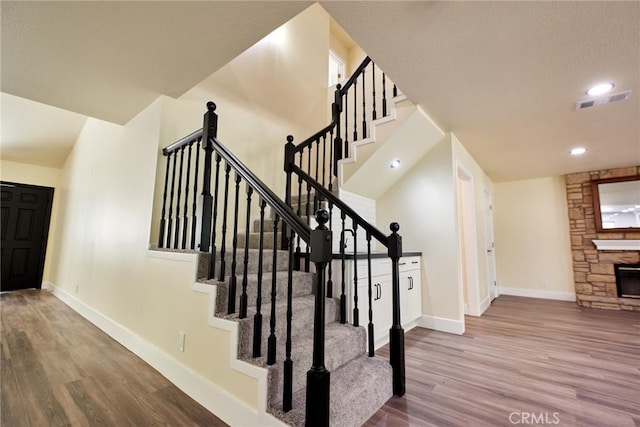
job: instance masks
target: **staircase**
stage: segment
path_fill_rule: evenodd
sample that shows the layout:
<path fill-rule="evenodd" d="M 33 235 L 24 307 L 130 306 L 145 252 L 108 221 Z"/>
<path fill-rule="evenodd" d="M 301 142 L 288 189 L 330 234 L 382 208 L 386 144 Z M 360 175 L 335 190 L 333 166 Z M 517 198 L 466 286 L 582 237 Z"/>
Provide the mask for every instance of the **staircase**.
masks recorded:
<path fill-rule="evenodd" d="M 256 313 L 257 281 L 260 231 L 260 221 L 256 219 L 248 236 L 238 232 L 239 248 L 244 248 L 245 238 L 249 239 L 247 287 L 248 306 L 246 318 L 240 319 L 237 313 L 227 314 L 230 276 L 223 282 L 213 279 L 201 279 L 207 283 L 217 285 L 217 299 L 216 316 L 239 322 L 238 356 L 241 360 L 268 369 L 268 386 L 267 403 L 270 413 L 292 426 L 301 426 L 305 424 L 306 372 L 312 364 L 313 346 L 314 299 L 313 290 L 315 274 L 311 272 L 293 271 L 292 302 L 293 313 L 291 335 L 293 370 L 293 409 L 288 412 L 282 411 L 284 381 L 283 366 L 277 363 L 270 366 L 267 362 L 267 344 L 262 340 L 259 357 L 253 357 L 254 318 Z M 369 358 L 366 353 L 366 332 L 364 328 L 339 323 L 339 299 L 328 298 L 325 307 L 325 366 L 331 373 L 330 426 L 359 426 L 374 414 L 392 395 L 392 370 L 388 361 L 377 357 Z M 275 275 L 275 309 L 277 322 L 275 326 L 276 347 L 275 359 L 282 362 L 286 357 L 285 341 L 286 335 L 286 325 L 278 319 L 285 319 L 286 312 L 288 251 L 277 251 Z M 270 292 L 273 276 L 273 238 L 264 239 L 263 267 L 265 274 L 262 281 L 262 287 Z M 263 314 L 261 335 L 268 338 L 270 332 L 271 300 L 260 307 Z M 270 234 L 273 230 L 273 221 L 267 221 L 263 230 Z M 231 266 L 232 254 L 226 254 L 226 264 Z M 240 306 L 240 295 L 236 296 L 236 306 Z"/>
<path fill-rule="evenodd" d="M 376 121 L 376 88 L 384 93 L 379 100 L 382 118 L 389 116 L 386 95 L 386 78 L 382 72 L 381 85 L 377 83 L 375 66 L 368 57 L 343 87 L 337 87 L 331 124 L 296 146 L 288 136 L 285 151 L 286 190 L 283 202 L 217 139 L 216 105 L 208 102 L 202 128 L 165 148 L 166 164 L 158 247 L 176 250 L 197 250 L 208 258 L 200 281 L 217 287 L 215 316 L 238 323 L 238 359 L 267 370 L 267 410 L 289 425 L 357 426 L 363 423 L 393 395 L 402 396 L 405 392 L 404 361 L 404 332 L 400 324 L 399 260 L 402 255 L 402 242 L 396 222 L 390 225 L 391 235 L 384 234 L 337 197 L 334 186 L 338 162 L 349 155 L 349 136 L 367 138 L 369 110 Z M 369 308 L 366 328 L 358 325 L 358 297 L 347 303 L 348 288 L 357 284 L 358 276 L 348 277 L 344 266 L 346 231 L 353 237 L 352 260 L 366 260 L 371 271 L 372 243 L 386 250 L 391 262 L 393 323 L 389 331 L 390 356 L 387 361 L 375 356 L 373 314 Z M 372 67 L 373 104 L 366 105 L 365 74 L 368 66 Z M 363 118 L 359 130 L 356 123 L 349 124 L 348 105 L 353 100 L 353 121 Z M 372 307 L 372 283 L 369 273 L 368 290 L 368 307 Z M 339 239 L 339 253 L 334 254 L 332 240 Z M 358 233 L 364 246 L 357 252 Z M 358 77 L 362 85 L 360 95 L 356 94 Z M 341 267 L 333 262 L 334 258 L 343 260 Z M 351 325 L 347 305 L 354 321 Z M 362 101 L 361 112 L 355 105 Z M 393 96 L 398 99 L 394 85 Z"/>

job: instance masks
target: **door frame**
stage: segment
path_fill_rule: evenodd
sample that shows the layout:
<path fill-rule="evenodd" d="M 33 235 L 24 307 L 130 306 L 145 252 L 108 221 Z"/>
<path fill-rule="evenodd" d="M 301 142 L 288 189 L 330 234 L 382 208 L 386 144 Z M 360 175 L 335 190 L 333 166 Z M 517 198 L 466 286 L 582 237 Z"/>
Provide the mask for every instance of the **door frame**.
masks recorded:
<path fill-rule="evenodd" d="M 493 213 L 493 196 L 491 190 L 486 186 L 484 190 L 485 202 L 485 222 L 487 237 L 487 252 L 486 257 L 489 292 L 489 295 L 492 301 L 500 295 L 497 282 L 496 259 Z M 491 250 L 491 255 L 489 255 L 489 250 Z"/>
<path fill-rule="evenodd" d="M 48 196 L 48 201 L 45 207 L 45 212 L 42 245 L 40 253 L 40 260 L 38 268 L 38 279 L 36 289 L 42 289 L 42 282 L 46 260 L 46 251 L 48 244 L 48 240 L 50 228 L 50 223 L 52 211 L 54 193 L 55 189 L 51 187 L 36 185 L 20 183 L 10 181 L 0 180 L 0 187 L 7 187 L 31 189 L 36 189 L 46 191 Z"/>

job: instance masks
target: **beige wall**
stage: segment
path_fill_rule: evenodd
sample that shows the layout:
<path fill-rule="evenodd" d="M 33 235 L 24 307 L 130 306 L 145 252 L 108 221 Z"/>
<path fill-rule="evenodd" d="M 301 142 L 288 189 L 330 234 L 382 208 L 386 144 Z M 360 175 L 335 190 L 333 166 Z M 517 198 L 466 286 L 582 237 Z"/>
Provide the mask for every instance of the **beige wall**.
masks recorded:
<path fill-rule="evenodd" d="M 464 319 L 461 305 L 462 291 L 460 279 L 456 210 L 456 191 L 451 138 L 447 136 L 433 148 L 393 187 L 377 200 L 377 226 L 387 232 L 389 223 L 395 221 L 400 224 L 400 233 L 403 238 L 403 251 L 422 251 L 422 306 L 423 314 L 458 321 Z"/>
<path fill-rule="evenodd" d="M 559 176 L 494 184 L 494 208 L 497 273 L 499 287 L 518 288 L 540 291 L 574 292 L 567 206 L 564 177 Z"/>
<path fill-rule="evenodd" d="M 42 281 L 46 282 L 50 280 L 51 262 L 51 255 L 56 237 L 56 224 L 59 213 L 58 212 L 59 186 L 62 170 L 60 169 L 46 167 L 3 160 L 0 160 L 0 180 L 25 184 L 42 186 L 54 188 L 54 197 L 53 201 L 48 239 L 43 277 Z"/>
<path fill-rule="evenodd" d="M 256 381 L 229 368 L 229 333 L 209 327 L 207 321 L 208 295 L 192 292 L 190 286 L 194 280 L 194 264 L 187 262 L 174 262 L 150 257 L 147 252 L 148 245 L 157 151 L 162 113 L 162 101 L 158 100 L 123 127 L 93 119 L 88 120 L 62 171 L 59 196 L 60 211 L 66 214 L 58 216 L 57 227 L 59 237 L 55 242 L 51 283 L 150 343 L 196 372 L 251 406 L 257 407 Z M 186 332 L 185 353 L 178 352 L 176 339 L 179 329 Z"/>

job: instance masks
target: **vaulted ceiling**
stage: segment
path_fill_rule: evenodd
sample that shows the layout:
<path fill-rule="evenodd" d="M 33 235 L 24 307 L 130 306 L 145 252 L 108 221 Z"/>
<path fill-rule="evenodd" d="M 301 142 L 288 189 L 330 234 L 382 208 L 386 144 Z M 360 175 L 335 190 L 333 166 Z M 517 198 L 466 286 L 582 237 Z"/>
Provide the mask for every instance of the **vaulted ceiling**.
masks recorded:
<path fill-rule="evenodd" d="M 454 132 L 491 178 L 497 182 L 640 164 L 640 2 L 365 2 L 329 1 L 320 3 L 348 33 L 374 59 L 413 102 L 420 105 L 443 130 Z M 68 133 L 81 128 L 84 115 L 124 124 L 159 95 L 179 96 L 308 6 L 312 2 L 17 2 L 1 1 L 2 156 L 7 159 L 59 167 L 62 162 L 54 156 L 35 156 L 37 144 L 69 146 Z M 589 98 L 584 91 L 599 81 L 615 81 L 615 92 L 632 91 L 630 99 L 576 112 L 575 103 Z M 30 133 L 47 115 L 45 106 L 54 106 L 60 135 L 55 138 Z M 576 146 L 587 147 L 587 154 L 575 159 L 567 151 Z M 21 98 L 34 101 L 35 115 Z"/>

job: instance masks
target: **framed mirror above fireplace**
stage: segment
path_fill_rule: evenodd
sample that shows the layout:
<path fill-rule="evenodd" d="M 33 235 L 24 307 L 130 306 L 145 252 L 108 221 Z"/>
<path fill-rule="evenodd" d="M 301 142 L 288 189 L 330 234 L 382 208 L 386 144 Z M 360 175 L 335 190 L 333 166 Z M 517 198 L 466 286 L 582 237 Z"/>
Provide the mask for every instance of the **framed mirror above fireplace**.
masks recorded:
<path fill-rule="evenodd" d="M 640 230 L 640 175 L 625 177 L 596 180 L 592 182 L 592 188 L 595 216 L 596 228 L 598 232 L 610 232 L 633 231 Z"/>

